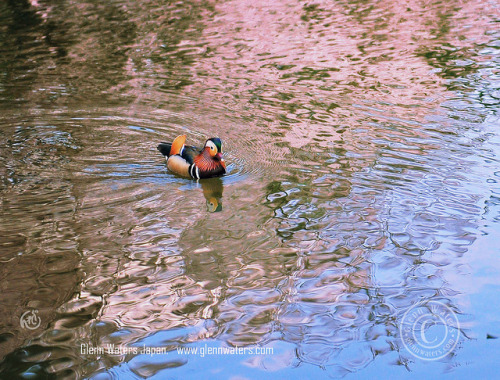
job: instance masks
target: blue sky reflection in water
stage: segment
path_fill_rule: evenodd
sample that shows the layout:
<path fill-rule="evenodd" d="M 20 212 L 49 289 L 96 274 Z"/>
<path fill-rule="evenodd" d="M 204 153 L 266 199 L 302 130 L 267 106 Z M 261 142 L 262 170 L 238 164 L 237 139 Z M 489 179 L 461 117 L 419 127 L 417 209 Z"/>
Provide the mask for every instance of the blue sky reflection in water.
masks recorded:
<path fill-rule="evenodd" d="M 500 266 L 497 258 L 500 214 L 499 118 L 500 80 L 498 11 L 495 2 L 283 1 L 196 1 L 178 2 L 9 0 L 0 4 L 0 197 L 0 306 L 0 375 L 6 378 L 228 378 L 447 378 L 494 377 L 499 348 L 500 333 L 497 300 Z M 436 361 L 421 360 L 405 348 L 400 325 L 419 302 L 438 302 L 458 318 L 461 337 L 449 354 Z M 219 136 L 224 140 L 229 174 L 220 180 L 195 182 L 169 175 L 155 145 L 181 134 L 200 144 L 208 137 Z M 233 347 L 273 349 L 273 354 L 206 355 L 178 353 L 177 349 L 220 349 Z M 20 324 L 21 315 L 35 309 L 41 323 L 34 330 Z M 116 353 L 81 353 L 81 348 L 112 345 L 130 350 Z M 166 354 L 134 354 L 133 347 L 166 347 Z M 439 337 L 437 324 L 428 326 L 428 343 Z M 220 201 L 220 212 L 210 213 L 213 199 Z"/>

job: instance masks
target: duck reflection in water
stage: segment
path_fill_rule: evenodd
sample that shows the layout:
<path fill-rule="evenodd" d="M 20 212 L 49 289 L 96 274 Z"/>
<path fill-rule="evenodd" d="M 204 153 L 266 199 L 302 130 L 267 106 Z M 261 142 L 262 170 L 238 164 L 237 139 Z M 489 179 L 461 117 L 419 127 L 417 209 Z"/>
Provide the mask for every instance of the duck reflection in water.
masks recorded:
<path fill-rule="evenodd" d="M 223 182 L 221 178 L 216 177 L 214 178 L 203 179 L 199 181 L 202 188 L 203 194 L 206 200 L 207 207 L 207 211 L 212 213 L 222 211 L 222 202 L 223 186 Z"/>

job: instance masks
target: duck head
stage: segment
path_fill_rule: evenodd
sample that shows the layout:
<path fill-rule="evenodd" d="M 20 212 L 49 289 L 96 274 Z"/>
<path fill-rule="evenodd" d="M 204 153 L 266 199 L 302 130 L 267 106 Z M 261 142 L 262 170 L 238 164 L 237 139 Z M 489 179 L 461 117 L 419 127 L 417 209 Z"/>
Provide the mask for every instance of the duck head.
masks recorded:
<path fill-rule="evenodd" d="M 223 158 L 222 141 L 220 138 L 214 137 L 216 138 L 211 138 L 206 141 L 204 148 L 203 153 L 207 154 L 214 160 L 221 163 L 220 164 L 224 167 L 225 170 L 226 166 Z"/>

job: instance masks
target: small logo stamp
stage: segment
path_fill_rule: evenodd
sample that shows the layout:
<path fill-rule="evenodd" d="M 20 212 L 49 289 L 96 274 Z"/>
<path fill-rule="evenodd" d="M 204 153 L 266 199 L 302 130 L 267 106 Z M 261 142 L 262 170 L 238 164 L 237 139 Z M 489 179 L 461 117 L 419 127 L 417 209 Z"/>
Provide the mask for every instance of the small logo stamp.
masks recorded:
<path fill-rule="evenodd" d="M 26 329 L 33 330 L 34 330 L 40 327 L 41 323 L 41 319 L 38 315 L 38 310 L 34 309 L 32 309 L 23 313 L 20 319 L 20 323 L 21 327 Z"/>
<path fill-rule="evenodd" d="M 460 338 L 460 329 L 459 322 L 455 313 L 446 305 L 437 301 L 425 301 L 416 304 L 406 311 L 399 327 L 402 340 L 405 347 L 413 356 L 423 360 L 437 360 L 446 356 L 454 349 Z"/>

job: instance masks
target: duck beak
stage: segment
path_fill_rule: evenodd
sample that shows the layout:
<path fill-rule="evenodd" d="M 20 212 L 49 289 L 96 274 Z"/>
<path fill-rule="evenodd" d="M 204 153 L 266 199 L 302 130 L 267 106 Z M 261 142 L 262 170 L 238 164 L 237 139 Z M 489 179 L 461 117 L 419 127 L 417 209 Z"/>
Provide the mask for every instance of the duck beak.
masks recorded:
<path fill-rule="evenodd" d="M 214 157 L 217 161 L 221 161 L 222 159 L 222 153 L 217 153 Z"/>

